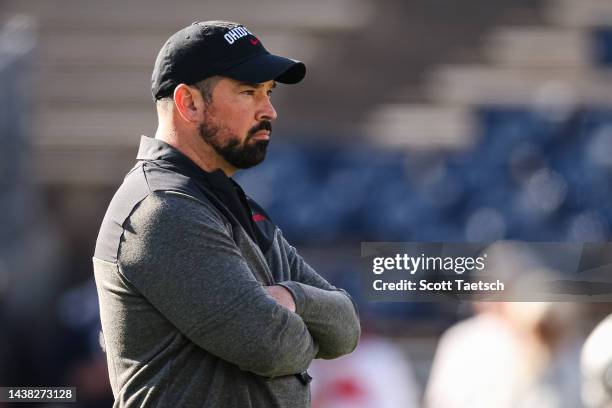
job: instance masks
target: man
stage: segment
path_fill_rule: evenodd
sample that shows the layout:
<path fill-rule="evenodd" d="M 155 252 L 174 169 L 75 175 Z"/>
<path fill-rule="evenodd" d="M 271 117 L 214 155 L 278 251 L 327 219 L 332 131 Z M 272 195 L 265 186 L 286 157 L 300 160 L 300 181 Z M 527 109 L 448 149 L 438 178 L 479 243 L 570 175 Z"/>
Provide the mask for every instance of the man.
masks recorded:
<path fill-rule="evenodd" d="M 314 358 L 332 359 L 351 352 L 357 345 L 360 329 L 355 305 L 347 293 L 332 286 L 307 265 L 266 214 L 230 177 L 239 169 L 252 167 L 264 159 L 276 113 L 269 98 L 276 83 L 297 83 L 306 75 L 304 63 L 270 54 L 253 34 L 237 23 L 214 21 L 194 23 L 171 36 L 159 52 L 152 75 L 152 91 L 160 121 L 155 139 L 142 137 L 136 164 L 114 196 L 101 227 L 93 260 L 111 384 L 117 407 L 310 407 L 308 366 Z"/>

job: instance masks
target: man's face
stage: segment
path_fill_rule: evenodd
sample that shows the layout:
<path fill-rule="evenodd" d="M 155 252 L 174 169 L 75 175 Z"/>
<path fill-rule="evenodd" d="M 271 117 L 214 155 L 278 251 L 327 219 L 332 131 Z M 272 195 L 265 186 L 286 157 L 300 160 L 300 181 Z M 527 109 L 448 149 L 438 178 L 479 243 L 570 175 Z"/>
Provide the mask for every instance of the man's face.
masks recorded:
<path fill-rule="evenodd" d="M 276 119 L 277 115 L 269 99 L 275 84 L 274 80 L 259 84 L 249 84 L 223 77 L 215 86 L 212 92 L 212 99 L 205 107 L 205 117 L 199 128 L 200 137 L 207 143 L 212 146 L 219 155 L 232 166 L 237 169 L 245 169 L 256 165 L 264 160 L 271 131 L 271 122 Z"/>

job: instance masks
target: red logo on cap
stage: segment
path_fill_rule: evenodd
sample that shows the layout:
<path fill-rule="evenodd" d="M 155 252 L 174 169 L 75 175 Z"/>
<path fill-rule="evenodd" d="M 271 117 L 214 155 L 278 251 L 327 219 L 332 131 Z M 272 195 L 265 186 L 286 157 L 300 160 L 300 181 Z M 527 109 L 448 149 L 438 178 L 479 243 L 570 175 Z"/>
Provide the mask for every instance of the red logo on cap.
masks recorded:
<path fill-rule="evenodd" d="M 259 41 L 259 40 L 255 38 L 256 39 L 250 39 L 250 43 L 253 45 L 257 45 Z"/>

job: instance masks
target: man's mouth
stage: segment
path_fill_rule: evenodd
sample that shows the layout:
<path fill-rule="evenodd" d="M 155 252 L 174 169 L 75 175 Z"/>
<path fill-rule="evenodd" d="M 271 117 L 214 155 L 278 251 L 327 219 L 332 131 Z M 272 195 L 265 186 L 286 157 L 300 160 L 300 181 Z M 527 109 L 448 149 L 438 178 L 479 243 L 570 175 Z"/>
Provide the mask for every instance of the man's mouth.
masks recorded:
<path fill-rule="evenodd" d="M 248 139 L 263 140 L 269 140 L 272 129 L 272 125 L 270 121 L 264 120 L 250 130 L 249 134 Z"/>
<path fill-rule="evenodd" d="M 270 132 L 271 131 L 265 130 L 260 130 L 252 135 L 251 138 L 257 140 L 269 140 Z"/>

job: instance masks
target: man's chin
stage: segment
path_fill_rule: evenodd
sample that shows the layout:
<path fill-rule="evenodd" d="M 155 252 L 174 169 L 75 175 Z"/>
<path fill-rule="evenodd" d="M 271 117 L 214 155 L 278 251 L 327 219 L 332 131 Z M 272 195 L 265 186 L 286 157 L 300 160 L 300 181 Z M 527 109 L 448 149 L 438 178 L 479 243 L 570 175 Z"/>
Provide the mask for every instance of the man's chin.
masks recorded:
<path fill-rule="evenodd" d="M 259 164 L 264 161 L 267 153 L 266 146 L 267 148 L 267 142 L 265 145 L 243 150 L 239 156 L 229 157 L 225 159 L 238 169 L 247 169 L 255 166 Z"/>
<path fill-rule="evenodd" d="M 249 143 L 252 139 L 253 143 L 251 145 L 255 148 L 265 151 L 263 153 L 265 156 L 265 152 L 270 141 L 269 136 L 265 135 L 267 136 L 256 137 L 250 138 Z"/>
<path fill-rule="evenodd" d="M 247 167 L 252 167 L 259 164 L 265 160 L 267 152 L 267 147 L 269 143 L 269 139 L 256 139 L 254 145 L 250 146 L 245 149 L 245 155 L 249 158 L 246 160 L 250 165 Z"/>
<path fill-rule="evenodd" d="M 240 163 L 241 164 L 240 169 L 247 169 L 255 166 L 261 163 L 265 160 L 266 155 L 265 151 L 262 155 L 256 157 L 252 157 Z"/>

